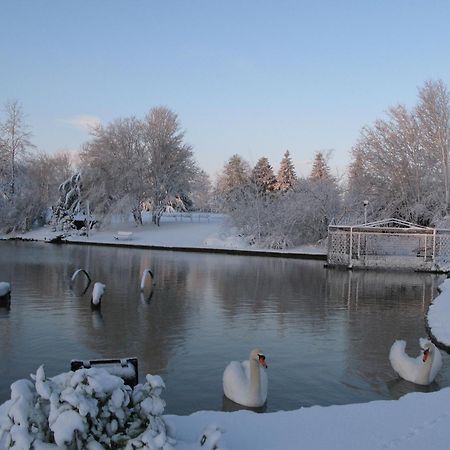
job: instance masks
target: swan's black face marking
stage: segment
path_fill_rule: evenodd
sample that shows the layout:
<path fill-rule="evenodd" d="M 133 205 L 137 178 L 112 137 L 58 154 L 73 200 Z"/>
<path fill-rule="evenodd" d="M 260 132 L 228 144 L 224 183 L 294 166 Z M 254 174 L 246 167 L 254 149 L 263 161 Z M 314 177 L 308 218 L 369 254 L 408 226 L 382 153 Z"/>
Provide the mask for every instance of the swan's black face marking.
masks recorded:
<path fill-rule="evenodd" d="M 200 442 L 200 445 L 203 446 L 207 439 L 206 435 L 203 435 Z"/>
<path fill-rule="evenodd" d="M 265 368 L 267 368 L 268 367 L 265 361 L 265 355 L 261 354 L 258 354 L 258 358 L 260 365 L 264 367 Z"/>

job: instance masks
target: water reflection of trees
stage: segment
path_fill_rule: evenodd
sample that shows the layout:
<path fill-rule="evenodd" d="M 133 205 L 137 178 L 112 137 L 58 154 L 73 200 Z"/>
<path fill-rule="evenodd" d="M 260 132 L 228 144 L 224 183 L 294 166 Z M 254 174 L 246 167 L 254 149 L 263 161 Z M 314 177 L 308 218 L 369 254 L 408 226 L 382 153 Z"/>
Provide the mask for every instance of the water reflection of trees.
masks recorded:
<path fill-rule="evenodd" d="M 241 314 L 246 313 L 263 318 L 268 314 L 272 314 L 281 324 L 286 321 L 294 322 L 302 316 L 309 315 L 313 327 L 315 321 L 326 322 L 328 312 L 323 300 L 326 294 L 325 273 L 322 269 L 323 263 L 315 261 L 299 261 L 280 258 L 235 257 L 228 260 L 226 266 L 218 260 L 219 266 L 216 270 L 223 272 L 216 278 L 216 294 L 220 300 L 224 313 L 229 319 L 238 318 Z"/>

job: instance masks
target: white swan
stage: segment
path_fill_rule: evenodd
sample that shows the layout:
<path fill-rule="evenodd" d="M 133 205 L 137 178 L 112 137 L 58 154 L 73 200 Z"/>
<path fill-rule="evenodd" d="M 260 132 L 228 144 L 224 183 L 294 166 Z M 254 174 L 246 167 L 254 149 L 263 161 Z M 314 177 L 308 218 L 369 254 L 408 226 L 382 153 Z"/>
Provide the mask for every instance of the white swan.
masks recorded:
<path fill-rule="evenodd" d="M 390 350 L 389 359 L 392 367 L 399 376 L 408 381 L 421 385 L 426 385 L 431 384 L 442 366 L 442 357 L 438 348 L 429 340 L 421 338 L 420 343 L 422 350 L 420 354 L 417 358 L 412 358 L 405 353 L 406 342 L 403 340 L 398 340 L 394 342 Z"/>
<path fill-rule="evenodd" d="M 223 374 L 223 388 L 225 396 L 236 403 L 246 406 L 253 407 L 258 407 L 263 406 L 267 398 L 268 381 L 266 372 L 260 367 L 267 368 L 264 355 L 259 349 L 255 349 L 250 353 L 249 360 L 241 362 L 233 361 L 228 364 Z"/>
<path fill-rule="evenodd" d="M 11 286 L 9 282 L 0 282 L 0 298 L 9 296 L 11 292 Z"/>
<path fill-rule="evenodd" d="M 96 282 L 93 288 L 91 302 L 91 306 L 95 308 L 99 308 L 101 304 L 101 301 L 105 291 L 106 285 L 102 283 L 98 282 Z"/>

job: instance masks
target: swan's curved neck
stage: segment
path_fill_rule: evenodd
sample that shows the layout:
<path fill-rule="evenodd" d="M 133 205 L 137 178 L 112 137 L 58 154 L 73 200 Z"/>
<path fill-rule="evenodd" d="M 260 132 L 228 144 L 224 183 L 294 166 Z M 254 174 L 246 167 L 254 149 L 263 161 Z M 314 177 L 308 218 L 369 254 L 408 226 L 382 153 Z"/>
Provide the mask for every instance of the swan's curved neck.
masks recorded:
<path fill-rule="evenodd" d="M 427 384 L 429 382 L 429 378 L 431 370 L 434 357 L 434 352 L 430 352 L 428 357 L 421 367 L 420 376 L 419 382 Z"/>
<path fill-rule="evenodd" d="M 250 383 L 251 389 L 253 393 L 258 394 L 260 393 L 260 387 L 261 383 L 260 372 L 259 363 L 253 359 L 250 359 L 249 363 L 250 365 Z"/>

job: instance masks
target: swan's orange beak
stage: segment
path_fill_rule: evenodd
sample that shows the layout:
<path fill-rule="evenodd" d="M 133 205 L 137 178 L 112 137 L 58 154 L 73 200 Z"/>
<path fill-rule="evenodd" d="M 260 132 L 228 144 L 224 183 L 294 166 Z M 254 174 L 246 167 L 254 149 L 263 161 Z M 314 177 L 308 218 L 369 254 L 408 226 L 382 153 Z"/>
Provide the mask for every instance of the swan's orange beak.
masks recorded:
<path fill-rule="evenodd" d="M 259 363 L 261 366 L 267 369 L 268 367 L 265 361 L 265 356 L 263 355 L 258 355 Z"/>
<path fill-rule="evenodd" d="M 423 362 L 426 362 L 427 358 L 428 360 L 429 353 L 429 349 L 425 349 L 423 352 Z"/>

